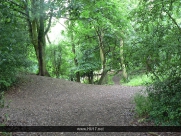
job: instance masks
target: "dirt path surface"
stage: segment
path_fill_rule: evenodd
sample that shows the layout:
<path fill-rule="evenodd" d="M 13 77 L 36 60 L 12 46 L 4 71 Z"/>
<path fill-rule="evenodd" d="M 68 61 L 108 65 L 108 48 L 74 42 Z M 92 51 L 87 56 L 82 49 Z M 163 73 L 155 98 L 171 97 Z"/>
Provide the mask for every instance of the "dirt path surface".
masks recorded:
<path fill-rule="evenodd" d="M 95 85 L 88 85 L 72 82 L 67 81 L 59 79 L 55 79 L 47 77 L 42 77 L 34 75 L 27 75 L 25 81 L 22 85 L 12 88 L 5 96 L 7 103 L 10 99 L 11 101 L 9 108 L 3 108 L 0 112 L 1 116 L 2 115 L 8 114 L 9 118 L 8 125 L 18 126 L 16 125 L 30 126 L 34 125 L 35 126 L 130 126 L 134 118 L 134 105 L 132 101 L 133 95 L 137 92 L 143 88 L 141 87 L 132 87 L 116 85 L 111 86 L 101 85 L 103 86 Z M 14 136 L 33 136 L 37 135 L 42 136 L 70 136 L 74 135 L 79 136 L 79 135 L 86 136 L 92 135 L 107 136 L 112 135 L 117 136 L 145 136 L 148 134 L 142 133 L 114 133 L 116 132 L 108 133 L 73 133 L 64 132 L 60 133 L 13 133 Z"/>
<path fill-rule="evenodd" d="M 115 75 L 112 79 L 115 85 L 120 85 L 121 76 L 121 72 L 119 72 L 119 73 Z"/>

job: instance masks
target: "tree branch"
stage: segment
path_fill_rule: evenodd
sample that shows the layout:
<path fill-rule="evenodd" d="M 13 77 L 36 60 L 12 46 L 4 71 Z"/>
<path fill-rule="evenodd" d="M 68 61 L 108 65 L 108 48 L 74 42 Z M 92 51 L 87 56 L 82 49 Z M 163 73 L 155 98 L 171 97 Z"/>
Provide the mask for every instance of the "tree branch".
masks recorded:
<path fill-rule="evenodd" d="M 9 1 L 10 3 L 15 5 L 19 7 L 20 8 L 24 9 L 24 7 L 12 1 Z"/>
<path fill-rule="evenodd" d="M 58 20 L 58 23 L 64 27 L 66 29 L 68 28 L 60 22 Z"/>
<path fill-rule="evenodd" d="M 51 9 L 51 11 L 49 19 L 48 25 L 45 31 L 45 36 L 49 30 L 50 29 L 52 20 L 53 15 L 52 11 L 53 13 L 53 9 Z"/>
<path fill-rule="evenodd" d="M 61 17 L 59 18 L 70 20 L 88 20 L 92 19 L 92 20 L 96 18 L 87 18 L 83 17 L 77 18 L 71 18 L 64 16 L 65 17 Z"/>
<path fill-rule="evenodd" d="M 12 1 L 8 1 L 10 2 L 10 5 L 14 5 L 18 7 L 14 7 L 13 6 L 12 10 L 16 11 L 23 15 L 27 17 L 27 14 L 16 8 L 19 7 L 20 9 L 24 10 L 26 8 Z"/>
<path fill-rule="evenodd" d="M 168 16 L 177 27 L 179 30 L 181 34 L 181 28 L 176 21 L 171 15 L 169 12 L 170 11 L 167 11 L 164 7 L 164 3 L 162 1 L 162 11 L 166 12 L 166 13 Z M 172 7 L 173 1 L 171 0 L 169 10 L 172 10 Z"/>
<path fill-rule="evenodd" d="M 27 17 L 29 16 L 25 13 L 17 9 L 14 9 L 12 10 L 16 11 L 25 16 Z"/>
<path fill-rule="evenodd" d="M 26 20 L 28 25 L 30 38 L 32 39 L 33 35 L 32 34 L 32 24 L 30 20 L 30 18 L 28 6 L 28 1 L 26 1 L 28 0 L 24 1 L 24 6 L 26 7 L 25 10 L 25 11 L 27 15 L 27 19 Z"/>
<path fill-rule="evenodd" d="M 45 36 L 47 34 L 51 26 L 53 14 L 53 10 L 54 4 L 52 6 L 51 4 L 50 15 L 47 28 L 45 30 Z M 54 3 L 56 1 L 54 0 L 52 3 Z M 51 0 L 47 1 L 50 2 L 50 1 Z"/>
<path fill-rule="evenodd" d="M 27 20 L 27 17 L 19 15 L 12 15 L 18 18 L 19 18 Z"/>
<path fill-rule="evenodd" d="M 47 40 L 49 43 L 50 45 L 51 43 L 51 42 L 49 38 L 48 34 L 46 34 Z"/>
<path fill-rule="evenodd" d="M 174 24 L 176 25 L 180 32 L 181 34 L 181 28 L 176 21 L 170 14 L 168 11 L 165 11 Z"/>

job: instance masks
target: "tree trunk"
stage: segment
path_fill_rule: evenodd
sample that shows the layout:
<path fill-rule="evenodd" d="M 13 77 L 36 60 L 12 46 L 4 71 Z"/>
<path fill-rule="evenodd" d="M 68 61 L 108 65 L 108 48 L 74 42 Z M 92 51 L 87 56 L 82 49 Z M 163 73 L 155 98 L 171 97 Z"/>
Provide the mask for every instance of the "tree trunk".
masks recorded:
<path fill-rule="evenodd" d="M 73 33 L 72 31 L 71 37 L 72 47 L 72 51 L 74 55 L 74 63 L 77 68 L 78 66 L 78 62 L 76 56 L 76 52 L 75 48 L 74 39 Z M 80 82 L 80 72 L 76 72 L 76 82 Z M 71 23 L 71 25 L 72 25 L 72 24 Z"/>
<path fill-rule="evenodd" d="M 87 76 L 88 74 L 88 78 L 89 84 L 93 84 L 93 71 L 89 71 L 91 72 L 88 72 Z"/>
<path fill-rule="evenodd" d="M 106 61 L 103 49 L 104 48 L 100 47 L 100 53 L 102 64 L 102 70 L 103 70 L 101 74 L 101 78 L 99 79 L 98 83 L 100 86 L 103 82 L 105 77 L 106 77 L 108 70 L 106 67 Z"/>
<path fill-rule="evenodd" d="M 146 66 L 146 72 L 148 72 L 148 73 L 152 71 L 151 64 L 150 66 L 151 62 L 150 60 L 151 58 L 152 57 L 148 56 L 145 62 Z"/>
<path fill-rule="evenodd" d="M 76 72 L 76 82 L 80 82 L 80 72 Z"/>
<path fill-rule="evenodd" d="M 39 56 L 38 45 L 38 37 L 37 26 L 37 22 L 35 18 L 32 22 L 32 33 L 31 31 L 32 35 L 31 40 L 34 47 L 37 59 L 38 60 L 39 60 Z"/>
<path fill-rule="evenodd" d="M 105 70 L 101 73 L 101 77 L 98 82 L 98 85 L 101 85 L 103 82 L 107 74 L 108 70 Z"/>
<path fill-rule="evenodd" d="M 46 38 L 49 44 L 52 44 L 49 38 L 48 34 L 46 34 Z"/>
<path fill-rule="evenodd" d="M 40 20 L 40 27 L 38 37 L 38 44 L 39 58 L 39 75 L 44 76 L 45 74 L 45 68 L 44 55 L 45 47 L 44 49 L 45 44 L 44 37 L 44 27 L 43 18 L 41 15 Z"/>
<path fill-rule="evenodd" d="M 103 40 L 104 34 L 101 30 L 99 32 L 97 29 L 96 33 L 97 32 L 99 44 L 100 51 L 100 55 L 102 66 L 102 70 L 103 70 L 101 74 L 101 78 L 99 79 L 98 83 L 100 86 L 103 82 L 104 78 L 105 78 L 108 71 L 106 68 L 106 62 L 104 48 Z"/>
<path fill-rule="evenodd" d="M 45 31 L 44 24 L 44 15 L 43 17 L 44 5 L 43 7 L 44 0 L 40 0 L 40 12 L 39 23 L 38 38 L 38 50 L 39 54 L 38 58 L 39 62 L 39 75 L 44 76 L 49 76 L 49 75 L 46 69 L 45 56 L 45 34 L 44 29 Z"/>
<path fill-rule="evenodd" d="M 32 44 L 33 44 L 35 51 L 38 62 L 38 64 L 39 70 L 38 75 L 45 76 L 50 76 L 47 70 L 46 70 L 45 53 L 45 44 L 46 46 L 45 40 L 45 36 L 44 19 L 44 9 L 43 4 L 44 6 L 44 0 L 40 0 L 40 5 L 38 8 L 38 4 L 37 6 L 36 1 L 32 0 L 31 2 L 32 12 L 31 14 L 33 15 L 37 14 L 38 11 L 40 11 L 40 15 L 38 18 L 36 17 L 33 18 L 33 21 L 31 17 L 30 19 L 30 12 L 28 6 L 28 2 L 25 2 L 26 9 L 25 10 L 26 13 L 28 18 L 27 19 L 28 26 L 29 28 L 29 32 Z"/>
<path fill-rule="evenodd" d="M 126 83 L 128 80 L 127 71 L 126 70 L 126 66 L 124 62 L 123 50 L 123 46 L 124 46 L 122 38 L 120 40 L 120 54 L 121 58 L 120 56 L 121 60 L 121 65 L 122 69 L 123 73 L 122 71 L 123 77 L 123 79 Z"/>

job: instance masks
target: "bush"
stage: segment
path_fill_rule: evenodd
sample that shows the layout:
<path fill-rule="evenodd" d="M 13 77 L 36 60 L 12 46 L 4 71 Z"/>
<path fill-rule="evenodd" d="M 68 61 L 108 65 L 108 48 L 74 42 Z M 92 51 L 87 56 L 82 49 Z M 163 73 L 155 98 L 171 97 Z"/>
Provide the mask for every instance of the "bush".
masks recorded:
<path fill-rule="evenodd" d="M 146 116 L 148 116 L 148 114 L 151 108 L 151 103 L 148 97 L 142 94 L 138 93 L 137 93 L 134 98 L 134 101 L 136 104 L 135 110 L 139 117 Z"/>
<path fill-rule="evenodd" d="M 151 75 L 147 75 L 143 73 L 139 73 L 141 74 L 137 74 L 131 75 L 129 77 L 129 82 L 127 83 L 123 82 L 123 80 L 119 81 L 122 83 L 120 84 L 131 86 L 145 86 L 151 84 L 153 82 L 151 78 Z"/>
<path fill-rule="evenodd" d="M 0 33 L 0 80 L 0 92 L 4 91 L 16 81 L 16 76 L 20 70 L 21 71 L 25 69 L 24 68 L 29 66 L 30 64 L 27 58 L 27 53 L 28 37 L 26 29 L 25 31 L 25 26 L 22 25 L 22 20 L 16 20 L 16 19 L 13 13 L 11 13 L 7 7 L 3 7 L 3 5 L 0 5 L 0 16 L 1 20 L 0 21 L 0 31 L 3 33 Z"/>
<path fill-rule="evenodd" d="M 3 108 L 5 104 L 4 99 L 4 92 L 0 92 L 0 108 Z"/>
<path fill-rule="evenodd" d="M 48 46 L 46 50 L 47 68 L 52 78 L 53 77 L 59 78 L 61 74 L 62 57 L 62 50 L 60 45 L 52 45 Z"/>
<path fill-rule="evenodd" d="M 147 96 L 140 94 L 136 94 L 135 98 L 134 96 L 134 101 L 136 104 L 136 112 L 140 118 L 141 115 L 142 116 L 148 116 L 149 118 L 150 119 L 154 121 L 156 125 L 169 125 L 176 126 L 181 125 L 181 77 L 172 77 L 162 81 L 158 81 L 153 84 L 146 89 Z"/>
<path fill-rule="evenodd" d="M 154 85 L 148 88 L 147 87 L 148 96 L 152 103 L 152 108 L 149 114 L 152 119 L 154 119 L 157 124 L 168 125 L 181 125 L 181 77 L 174 77 L 176 78 L 171 78 L 164 81 L 155 83 Z"/>
<path fill-rule="evenodd" d="M 70 61 L 70 57 L 68 52 L 69 50 L 67 52 L 67 49 L 63 48 L 63 44 L 60 44 L 60 43 L 56 45 L 53 44 L 46 47 L 46 60 L 47 64 L 46 66 L 49 73 L 51 77 L 62 78 L 67 79 L 69 78 L 70 70 L 70 64 L 71 66 L 73 62 Z"/>

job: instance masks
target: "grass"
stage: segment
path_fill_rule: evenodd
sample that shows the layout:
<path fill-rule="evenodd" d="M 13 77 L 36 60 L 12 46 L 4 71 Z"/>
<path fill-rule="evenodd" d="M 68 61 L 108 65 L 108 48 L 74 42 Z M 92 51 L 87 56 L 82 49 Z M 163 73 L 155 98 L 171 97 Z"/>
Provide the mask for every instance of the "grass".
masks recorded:
<path fill-rule="evenodd" d="M 107 84 L 110 85 L 114 85 L 114 83 L 112 79 L 114 76 L 112 73 L 111 75 L 107 75 Z"/>
<path fill-rule="evenodd" d="M 4 92 L 1 92 L 0 95 L 0 109 L 5 107 L 4 94 Z M 12 136 L 12 134 L 8 132 L 0 132 L 0 136 Z M 0 122 L 0 126 L 5 126 L 4 122 L 5 124 L 5 122 L 4 120 L 1 124 Z M 7 122 L 7 120 L 8 117 L 6 113 L 6 118 L 5 118 Z"/>
<path fill-rule="evenodd" d="M 151 107 L 151 103 L 147 96 L 143 95 L 144 94 L 137 93 L 134 98 L 134 101 L 136 104 L 135 110 L 138 116 L 140 117 L 147 116 L 147 115 L 149 112 Z"/>
<path fill-rule="evenodd" d="M 123 83 L 123 80 L 120 81 L 122 85 L 131 86 L 144 86 L 152 83 L 151 77 L 146 75 L 147 74 L 143 74 L 139 75 L 134 75 L 130 76 L 129 82 L 125 83 L 124 81 Z"/>

